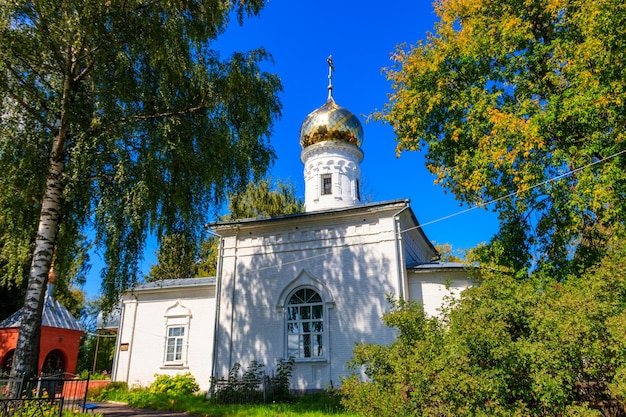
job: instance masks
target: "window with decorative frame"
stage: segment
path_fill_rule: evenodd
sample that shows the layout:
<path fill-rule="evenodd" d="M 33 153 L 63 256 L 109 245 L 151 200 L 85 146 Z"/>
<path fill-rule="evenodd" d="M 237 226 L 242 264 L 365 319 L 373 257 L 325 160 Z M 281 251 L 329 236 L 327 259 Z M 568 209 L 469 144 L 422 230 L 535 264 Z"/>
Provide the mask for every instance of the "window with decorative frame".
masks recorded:
<path fill-rule="evenodd" d="M 163 366 L 170 368 L 173 367 L 184 367 L 188 366 L 187 361 L 187 354 L 190 322 L 191 318 L 191 311 L 178 300 L 165 311 L 165 338 L 164 343 Z"/>
<path fill-rule="evenodd" d="M 298 360 L 306 360 L 323 359 L 326 355 L 325 345 L 324 306 L 323 300 L 320 294 L 315 290 L 311 288 L 300 288 L 293 293 L 289 298 L 286 307 L 287 353 L 287 357 L 292 357 Z"/>

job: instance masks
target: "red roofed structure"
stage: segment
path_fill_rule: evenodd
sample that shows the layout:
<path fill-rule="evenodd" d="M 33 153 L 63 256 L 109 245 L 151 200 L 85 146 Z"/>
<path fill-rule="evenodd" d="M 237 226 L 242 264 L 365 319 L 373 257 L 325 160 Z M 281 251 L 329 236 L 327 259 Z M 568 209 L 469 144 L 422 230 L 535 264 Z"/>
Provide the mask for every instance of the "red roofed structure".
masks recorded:
<path fill-rule="evenodd" d="M 43 375 L 48 375 L 64 373 L 73 373 L 76 367 L 81 336 L 85 332 L 80 324 L 63 305 L 52 296 L 52 288 L 55 280 L 50 278 L 43 309 L 38 368 L 38 374 Z M 21 321 L 22 311 L 21 309 L 0 323 L 0 364 L 2 373 L 9 374 L 11 369 Z"/>

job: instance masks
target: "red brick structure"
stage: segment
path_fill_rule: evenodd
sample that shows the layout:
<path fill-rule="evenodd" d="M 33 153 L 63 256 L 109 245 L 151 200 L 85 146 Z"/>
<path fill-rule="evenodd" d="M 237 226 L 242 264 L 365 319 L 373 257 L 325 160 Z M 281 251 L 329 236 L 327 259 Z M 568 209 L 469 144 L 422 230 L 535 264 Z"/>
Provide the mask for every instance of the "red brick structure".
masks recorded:
<path fill-rule="evenodd" d="M 76 367 L 81 336 L 84 332 L 82 327 L 63 305 L 51 297 L 53 282 L 49 283 L 43 311 L 38 368 L 38 374 L 46 374 L 73 373 Z M 0 323 L 0 364 L 2 372 L 6 373 L 10 371 L 18 335 L 22 313 L 21 309 Z"/>

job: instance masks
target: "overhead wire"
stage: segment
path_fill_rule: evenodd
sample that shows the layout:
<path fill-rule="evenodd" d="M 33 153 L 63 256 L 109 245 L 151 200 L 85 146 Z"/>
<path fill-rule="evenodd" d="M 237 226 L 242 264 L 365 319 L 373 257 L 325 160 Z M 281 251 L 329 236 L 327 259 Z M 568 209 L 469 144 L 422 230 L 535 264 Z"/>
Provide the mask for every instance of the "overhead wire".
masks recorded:
<path fill-rule="evenodd" d="M 422 228 L 429 225 L 440 222 L 459 215 L 490 205 L 536 188 L 572 175 L 597 164 L 603 163 L 620 155 L 626 153 L 626 149 L 622 150 L 606 157 L 571 170 L 528 187 L 515 191 L 509 193 L 503 196 L 474 205 L 465 209 L 430 221 L 407 229 L 401 230 L 400 233 Z"/>

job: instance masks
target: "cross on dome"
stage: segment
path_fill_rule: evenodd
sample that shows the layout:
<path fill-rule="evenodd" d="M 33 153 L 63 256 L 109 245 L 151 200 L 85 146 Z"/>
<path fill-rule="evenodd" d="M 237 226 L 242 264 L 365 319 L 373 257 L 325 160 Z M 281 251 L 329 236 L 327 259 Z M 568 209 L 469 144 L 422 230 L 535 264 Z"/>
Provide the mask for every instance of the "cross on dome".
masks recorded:
<path fill-rule="evenodd" d="M 331 99 L 332 97 L 332 92 L 333 88 L 332 81 L 332 72 L 335 71 L 334 64 L 333 65 L 332 55 L 328 55 L 327 62 L 329 66 L 328 75 L 329 82 L 328 87 L 328 98 Z"/>

